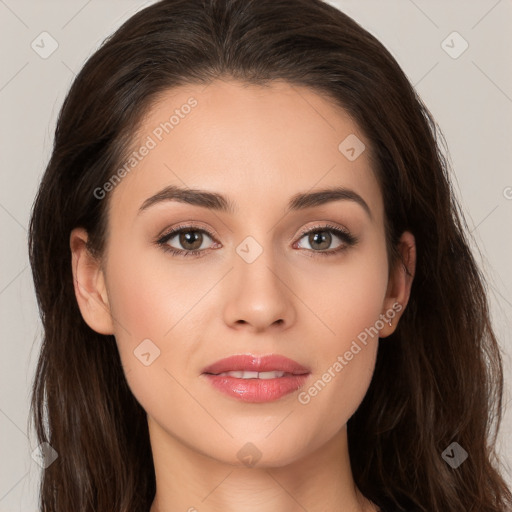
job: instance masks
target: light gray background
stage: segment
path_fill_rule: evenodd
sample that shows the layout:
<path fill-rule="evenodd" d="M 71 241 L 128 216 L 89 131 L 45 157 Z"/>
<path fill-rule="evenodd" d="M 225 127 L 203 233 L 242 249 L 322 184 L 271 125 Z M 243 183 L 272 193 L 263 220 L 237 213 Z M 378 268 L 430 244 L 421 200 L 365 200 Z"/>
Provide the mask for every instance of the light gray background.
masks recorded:
<path fill-rule="evenodd" d="M 136 11 L 152 2 L 132 0 L 74 0 L 70 1 L 0 0 L 0 46 L 2 53 L 0 76 L 1 147 L 0 214 L 1 237 L 0 284 L 1 345 L 0 370 L 0 512 L 36 511 L 38 483 L 40 468 L 30 456 L 36 446 L 34 433 L 27 434 L 28 399 L 41 337 L 41 333 L 27 253 L 27 228 L 31 206 L 40 179 L 49 158 L 57 114 L 74 76 L 105 37 Z M 506 372 L 505 402 L 510 401 L 512 339 L 510 333 L 512 325 L 512 171 L 512 70 L 512 0 L 495 0 L 340 0 L 330 2 L 351 16 L 380 40 L 394 55 L 440 125 L 449 145 L 451 162 L 456 178 L 455 187 L 471 232 L 481 253 L 475 248 L 477 258 L 488 280 L 493 321 L 503 349 Z M 512 427 L 512 401 L 503 422 L 498 449 L 506 466 L 506 478 L 511 482 L 512 445 L 509 440 Z M 45 30 L 59 43 L 57 50 L 44 60 L 30 47 Z M 457 58 L 452 58 L 441 44 L 455 30 L 470 46 Z M 461 40 L 450 38 L 446 42 L 455 53 L 462 48 Z"/>

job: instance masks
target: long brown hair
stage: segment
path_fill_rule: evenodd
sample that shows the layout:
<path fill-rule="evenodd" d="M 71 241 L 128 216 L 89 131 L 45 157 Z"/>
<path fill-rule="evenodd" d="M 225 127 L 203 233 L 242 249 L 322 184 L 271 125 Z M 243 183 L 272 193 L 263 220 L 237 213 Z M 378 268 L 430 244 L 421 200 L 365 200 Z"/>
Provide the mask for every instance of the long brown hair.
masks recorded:
<path fill-rule="evenodd" d="M 222 77 L 260 85 L 277 78 L 305 86 L 335 101 L 353 117 L 372 145 L 373 165 L 384 198 L 387 245 L 391 264 L 397 259 L 396 243 L 404 229 L 416 235 L 417 263 L 409 303 L 394 334 L 380 344 L 373 381 L 362 403 L 348 423 L 349 447 L 354 480 L 363 494 L 384 509 L 463 512 L 503 512 L 512 504 L 512 495 L 500 473 L 495 443 L 502 415 L 503 370 L 499 347 L 490 321 L 485 282 L 469 248 L 466 222 L 451 188 L 449 167 L 443 153 L 445 145 L 440 129 L 390 53 L 375 38 L 345 14 L 320 0 L 163 0 L 138 12 L 121 26 L 86 63 L 72 85 L 59 114 L 52 153 L 33 207 L 29 237 L 30 260 L 44 331 L 44 336 L 32 390 L 31 413 L 39 442 L 49 442 L 59 457 L 42 472 L 40 506 L 42 512 L 148 512 L 155 494 L 155 477 L 145 411 L 132 395 L 124 375 L 114 337 L 93 332 L 82 319 L 74 293 L 69 238 L 72 228 L 82 226 L 89 232 L 90 250 L 101 255 L 106 235 L 108 197 L 100 201 L 94 194 L 126 160 L 136 127 L 161 93 L 183 84 L 205 84 Z M 455 441 L 470 455 L 455 469 L 445 462 L 441 453 Z"/>

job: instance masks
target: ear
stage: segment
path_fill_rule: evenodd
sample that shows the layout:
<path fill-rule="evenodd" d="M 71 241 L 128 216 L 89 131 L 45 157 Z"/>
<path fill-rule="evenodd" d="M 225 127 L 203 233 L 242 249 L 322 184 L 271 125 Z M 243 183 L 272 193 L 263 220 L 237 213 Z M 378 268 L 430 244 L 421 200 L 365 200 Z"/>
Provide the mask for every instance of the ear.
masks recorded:
<path fill-rule="evenodd" d="M 72 269 L 75 294 L 82 316 L 91 329 L 101 334 L 113 334 L 113 324 L 104 276 L 100 261 L 92 255 L 87 246 L 88 235 L 86 230 L 82 228 L 74 228 L 70 236 L 70 246 L 72 254 Z"/>
<path fill-rule="evenodd" d="M 412 233 L 405 231 L 400 238 L 398 247 L 401 257 L 391 272 L 381 317 L 385 323 L 384 327 L 380 331 L 379 337 L 383 338 L 388 336 L 396 330 L 398 322 L 408 303 L 416 266 L 416 249 L 415 238 Z M 391 320 L 391 326 L 388 324 Z"/>

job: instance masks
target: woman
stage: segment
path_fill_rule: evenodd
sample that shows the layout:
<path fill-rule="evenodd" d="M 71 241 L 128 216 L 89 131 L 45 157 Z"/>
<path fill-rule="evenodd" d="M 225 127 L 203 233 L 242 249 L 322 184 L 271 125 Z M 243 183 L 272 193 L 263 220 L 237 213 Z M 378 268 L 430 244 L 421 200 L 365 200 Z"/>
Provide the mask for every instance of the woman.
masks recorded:
<path fill-rule="evenodd" d="M 501 419 L 503 376 L 499 347 L 490 322 L 484 281 L 469 248 L 462 214 L 453 195 L 446 162 L 437 143 L 442 134 L 389 51 L 350 18 L 320 0 L 163 0 L 136 13 L 89 59 L 71 87 L 58 119 L 53 152 L 34 205 L 29 239 L 32 268 L 45 336 L 34 382 L 32 409 L 39 442 L 48 442 L 59 457 L 46 467 L 41 484 L 41 510 L 50 511 L 320 511 L 505 511 L 512 497 L 495 461 L 494 440 Z"/>

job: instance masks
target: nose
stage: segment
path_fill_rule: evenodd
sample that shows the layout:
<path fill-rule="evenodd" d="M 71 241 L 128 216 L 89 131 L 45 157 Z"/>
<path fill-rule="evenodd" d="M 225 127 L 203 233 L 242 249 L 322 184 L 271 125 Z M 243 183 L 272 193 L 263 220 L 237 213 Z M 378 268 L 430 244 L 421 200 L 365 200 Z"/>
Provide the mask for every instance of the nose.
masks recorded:
<path fill-rule="evenodd" d="M 233 260 L 234 267 L 226 281 L 223 292 L 225 297 L 224 315 L 225 323 L 232 328 L 239 329 L 243 328 L 255 332 L 260 332 L 270 328 L 283 330 L 289 328 L 294 322 L 297 315 L 293 298 L 294 294 L 289 283 L 290 279 L 283 270 L 278 268 L 270 250 L 263 250 L 259 256 L 253 261 L 246 259 L 235 254 Z"/>

